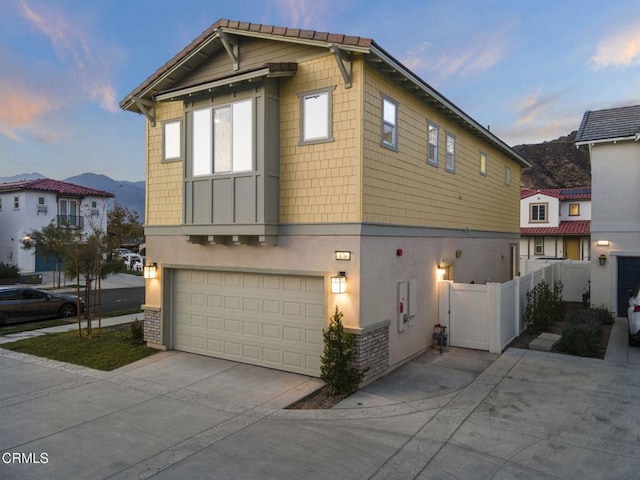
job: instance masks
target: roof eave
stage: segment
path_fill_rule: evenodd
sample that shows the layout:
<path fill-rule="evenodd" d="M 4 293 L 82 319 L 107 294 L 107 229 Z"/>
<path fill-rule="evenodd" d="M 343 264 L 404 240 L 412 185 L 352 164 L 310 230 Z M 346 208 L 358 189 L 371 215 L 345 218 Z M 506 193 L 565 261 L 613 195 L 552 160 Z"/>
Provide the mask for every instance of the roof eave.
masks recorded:
<path fill-rule="evenodd" d="M 585 145 L 589 145 L 601 143 L 614 143 L 622 141 L 638 141 L 638 137 L 634 135 L 632 136 L 609 138 L 586 140 L 576 141 L 575 144 L 577 146 Z"/>
<path fill-rule="evenodd" d="M 371 49 L 371 53 L 375 55 L 383 61 L 395 69 L 429 95 L 435 99 L 453 114 L 463 120 L 469 126 L 498 147 L 519 163 L 523 167 L 531 167 L 532 165 L 496 136 L 473 119 L 458 107 L 401 64 L 374 42 L 372 42 Z"/>

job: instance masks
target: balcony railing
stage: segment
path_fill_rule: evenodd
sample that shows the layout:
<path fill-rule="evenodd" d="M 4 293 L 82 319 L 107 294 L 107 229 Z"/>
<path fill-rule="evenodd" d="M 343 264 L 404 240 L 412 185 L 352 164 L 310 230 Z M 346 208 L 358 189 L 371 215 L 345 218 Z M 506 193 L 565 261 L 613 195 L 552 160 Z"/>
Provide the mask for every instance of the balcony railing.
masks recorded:
<path fill-rule="evenodd" d="M 84 218 L 80 216 L 72 215 L 57 215 L 57 221 L 58 225 L 66 225 L 72 228 L 76 228 L 80 229 L 84 228 Z"/>

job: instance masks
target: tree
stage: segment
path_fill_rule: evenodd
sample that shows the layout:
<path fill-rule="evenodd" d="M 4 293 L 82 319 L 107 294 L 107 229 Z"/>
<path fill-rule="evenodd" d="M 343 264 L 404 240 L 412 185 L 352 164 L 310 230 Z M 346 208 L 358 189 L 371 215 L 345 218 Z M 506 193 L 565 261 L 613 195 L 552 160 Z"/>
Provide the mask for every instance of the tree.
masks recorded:
<path fill-rule="evenodd" d="M 321 376 L 329 395 L 349 394 L 357 390 L 359 383 L 363 376 L 356 368 L 352 366 L 352 361 L 355 354 L 355 335 L 344 331 L 342 320 L 343 314 L 336 305 L 335 313 L 330 320 L 328 328 L 323 330 L 324 344 L 324 350 L 321 359 Z"/>
<path fill-rule="evenodd" d="M 107 230 L 110 236 L 114 237 L 115 241 L 117 247 L 121 246 L 125 240 L 136 241 L 141 241 L 144 235 L 144 230 L 142 225 L 139 220 L 139 214 L 135 211 L 131 212 L 128 208 L 122 206 L 116 202 L 113 207 L 107 214 Z"/>
<path fill-rule="evenodd" d="M 57 273 L 57 287 L 61 287 L 61 274 L 65 257 L 68 252 L 69 246 L 79 241 L 81 233 L 76 229 L 72 228 L 69 224 L 59 224 L 54 220 L 48 225 L 39 230 L 30 231 L 27 235 L 29 239 L 24 242 L 23 246 L 27 251 L 37 244 L 39 253 L 46 259 L 53 262 L 54 266 L 54 285 L 56 282 L 56 277 L 55 273 Z"/>

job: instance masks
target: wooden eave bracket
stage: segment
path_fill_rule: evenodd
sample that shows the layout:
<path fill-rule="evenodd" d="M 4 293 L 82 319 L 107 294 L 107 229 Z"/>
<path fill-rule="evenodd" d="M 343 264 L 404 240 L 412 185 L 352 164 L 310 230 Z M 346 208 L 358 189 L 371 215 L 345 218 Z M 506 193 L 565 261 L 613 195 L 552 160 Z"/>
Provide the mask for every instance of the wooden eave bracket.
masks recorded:
<path fill-rule="evenodd" d="M 233 70 L 235 71 L 239 70 L 239 55 L 238 44 L 239 44 L 237 36 L 230 35 L 218 29 L 218 35 L 222 44 L 231 60 L 233 64 Z"/>
<path fill-rule="evenodd" d="M 330 47 L 330 51 L 333 53 L 336 60 L 337 65 L 342 75 L 343 79 L 345 83 L 345 88 L 351 88 L 352 62 L 351 55 L 346 53 L 342 50 L 336 45 L 332 44 Z"/>
<path fill-rule="evenodd" d="M 155 103 L 149 100 L 143 99 L 135 96 L 131 96 L 131 99 L 136 105 L 151 124 L 153 128 L 155 125 Z"/>

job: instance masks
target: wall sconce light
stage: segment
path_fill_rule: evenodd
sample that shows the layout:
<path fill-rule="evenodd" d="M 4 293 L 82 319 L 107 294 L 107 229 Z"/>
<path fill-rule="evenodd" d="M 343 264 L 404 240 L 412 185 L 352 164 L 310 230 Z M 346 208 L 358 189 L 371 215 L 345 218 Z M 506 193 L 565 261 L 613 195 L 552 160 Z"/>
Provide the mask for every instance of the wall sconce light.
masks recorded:
<path fill-rule="evenodd" d="M 153 279 L 157 278 L 157 263 L 154 262 L 154 263 L 147 265 L 144 266 L 143 270 L 145 279 Z"/>
<path fill-rule="evenodd" d="M 337 276 L 331 276 L 331 293 L 336 294 L 346 293 L 346 275 L 344 271 L 340 271 Z"/>
<path fill-rule="evenodd" d="M 25 235 L 22 240 L 23 246 L 26 250 L 27 249 L 31 248 L 33 242 L 30 236 L 26 235 Z"/>
<path fill-rule="evenodd" d="M 599 265 L 604 266 L 606 263 L 607 257 L 603 254 L 602 254 L 598 257 L 599 261 Z"/>
<path fill-rule="evenodd" d="M 599 240 L 596 242 L 597 246 L 609 246 L 609 241 L 607 240 Z"/>

